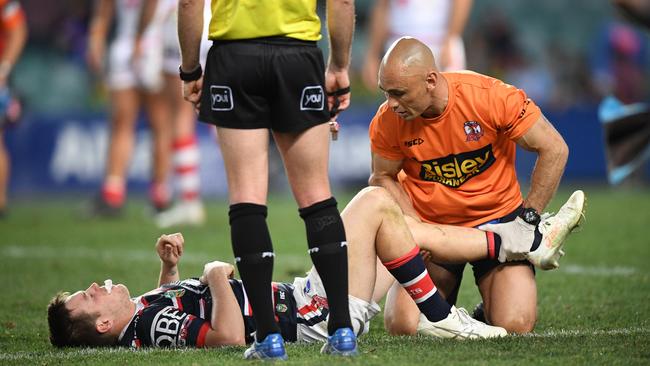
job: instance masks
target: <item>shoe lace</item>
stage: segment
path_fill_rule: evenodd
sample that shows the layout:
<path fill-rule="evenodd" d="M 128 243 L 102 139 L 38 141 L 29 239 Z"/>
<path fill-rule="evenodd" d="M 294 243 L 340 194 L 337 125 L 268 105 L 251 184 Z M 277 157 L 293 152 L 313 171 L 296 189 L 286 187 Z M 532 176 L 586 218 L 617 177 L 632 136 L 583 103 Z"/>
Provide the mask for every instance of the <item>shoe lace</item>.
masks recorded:
<path fill-rule="evenodd" d="M 480 328 L 484 326 L 484 324 L 472 318 L 468 312 L 465 308 L 457 308 L 457 317 L 463 327 L 463 332 L 470 333 L 474 333 Z"/>

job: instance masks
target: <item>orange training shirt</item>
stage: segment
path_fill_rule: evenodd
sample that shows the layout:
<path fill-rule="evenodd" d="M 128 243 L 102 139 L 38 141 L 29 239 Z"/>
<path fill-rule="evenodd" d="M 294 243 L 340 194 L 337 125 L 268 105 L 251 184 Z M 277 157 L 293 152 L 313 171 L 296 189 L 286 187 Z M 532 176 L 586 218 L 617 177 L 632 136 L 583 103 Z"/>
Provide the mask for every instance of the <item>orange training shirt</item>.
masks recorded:
<path fill-rule="evenodd" d="M 402 160 L 402 171 L 398 176 L 402 186 L 410 197 L 414 207 L 422 219 L 431 222 L 472 227 L 506 215 L 515 210 L 523 201 L 515 170 L 516 140 L 524 135 L 541 116 L 540 108 L 526 96 L 524 91 L 487 76 L 471 72 L 442 72 L 449 86 L 448 105 L 440 116 L 430 119 L 418 117 L 410 121 L 403 120 L 384 103 L 379 108 L 370 125 L 369 132 L 372 152 L 388 160 Z"/>

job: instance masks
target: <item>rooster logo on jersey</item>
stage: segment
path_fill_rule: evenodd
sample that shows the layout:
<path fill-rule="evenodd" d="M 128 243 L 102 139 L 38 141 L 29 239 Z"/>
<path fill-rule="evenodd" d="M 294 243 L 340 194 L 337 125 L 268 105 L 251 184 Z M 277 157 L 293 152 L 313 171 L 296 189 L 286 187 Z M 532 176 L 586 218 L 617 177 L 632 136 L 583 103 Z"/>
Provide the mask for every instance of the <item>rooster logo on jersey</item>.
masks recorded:
<path fill-rule="evenodd" d="M 479 140 L 484 134 L 484 132 L 482 128 L 478 122 L 474 121 L 468 121 L 464 123 L 464 131 L 466 134 L 466 141 L 479 141 Z"/>

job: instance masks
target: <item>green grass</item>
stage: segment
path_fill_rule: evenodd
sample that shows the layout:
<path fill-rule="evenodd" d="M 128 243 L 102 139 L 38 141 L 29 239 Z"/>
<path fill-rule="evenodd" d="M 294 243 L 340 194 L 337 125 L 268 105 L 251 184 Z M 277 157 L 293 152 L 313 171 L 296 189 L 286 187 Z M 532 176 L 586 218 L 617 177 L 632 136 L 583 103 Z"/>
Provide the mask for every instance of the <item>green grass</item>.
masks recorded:
<path fill-rule="evenodd" d="M 361 356 L 352 360 L 333 359 L 318 355 L 318 345 L 290 345 L 288 364 L 333 364 L 394 365 L 475 364 L 480 365 L 567 364 L 650 364 L 650 239 L 650 191 L 622 191 L 596 187 L 585 189 L 589 199 L 586 223 L 581 232 L 570 238 L 559 271 L 538 272 L 539 318 L 534 335 L 483 341 L 445 341 L 411 337 L 389 337 L 382 328 L 381 315 L 374 320 L 371 332 L 360 340 Z M 108 278 L 128 284 L 132 294 L 138 294 L 154 287 L 157 280 L 158 262 L 153 245 L 160 232 L 143 213 L 145 206 L 143 201 L 130 202 L 125 219 L 114 221 L 83 221 L 75 216 L 76 199 L 68 198 L 13 201 L 11 215 L 0 222 L 0 277 L 4 286 L 0 310 L 0 365 L 47 364 L 249 364 L 241 360 L 242 347 L 207 350 L 56 350 L 48 344 L 45 311 L 46 302 L 59 290 L 75 290 L 87 287 L 90 282 Z M 309 268 L 303 228 L 292 199 L 277 197 L 270 201 L 270 226 L 277 254 L 275 279 L 288 281 Z M 186 250 L 181 269 L 182 278 L 200 274 L 204 262 L 215 258 L 232 259 L 225 203 L 213 201 L 208 204 L 209 220 L 205 227 L 184 229 Z M 480 299 L 472 281 L 465 280 L 458 305 L 471 309 Z M 570 192 L 570 187 L 565 187 L 549 207 L 556 210 Z M 339 202 L 345 202 L 352 196 L 339 193 Z"/>

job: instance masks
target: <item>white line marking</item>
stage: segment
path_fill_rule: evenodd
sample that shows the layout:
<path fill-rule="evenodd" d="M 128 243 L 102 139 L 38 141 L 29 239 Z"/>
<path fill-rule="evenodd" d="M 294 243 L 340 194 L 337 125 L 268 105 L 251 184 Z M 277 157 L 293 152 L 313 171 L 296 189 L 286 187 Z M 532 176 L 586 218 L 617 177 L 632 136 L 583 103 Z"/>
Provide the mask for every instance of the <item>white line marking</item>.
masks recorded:
<path fill-rule="evenodd" d="M 593 266 L 571 265 L 566 265 L 559 268 L 560 271 L 565 272 L 569 274 L 586 275 L 591 276 L 629 276 L 637 273 L 637 269 L 633 267 L 619 266 Z"/>
<path fill-rule="evenodd" d="M 139 262 L 158 263 L 158 257 L 154 249 L 149 250 L 129 249 L 105 249 L 65 246 L 67 247 L 56 247 L 43 245 L 37 246 L 10 245 L 5 247 L 0 247 L 0 258 L 27 259 L 31 260 L 72 259 L 88 259 L 102 261 L 109 261 L 118 260 L 121 262 Z M 292 264 L 294 268 L 296 263 L 303 263 L 307 266 L 311 266 L 311 260 L 307 255 L 284 253 L 275 257 L 275 263 Z M 214 253 L 198 252 L 186 253 L 181 258 L 182 263 L 193 264 L 203 264 L 215 259 Z M 230 254 L 226 260 L 234 257 Z"/>
<path fill-rule="evenodd" d="M 589 330 L 590 329 L 567 330 L 562 329 L 545 331 L 541 333 L 535 333 L 524 335 L 520 335 L 520 337 L 548 338 L 563 337 L 593 336 L 613 336 L 641 334 L 646 333 L 650 333 L 650 328 L 644 327 L 635 327 L 633 328 L 603 329 Z"/>

